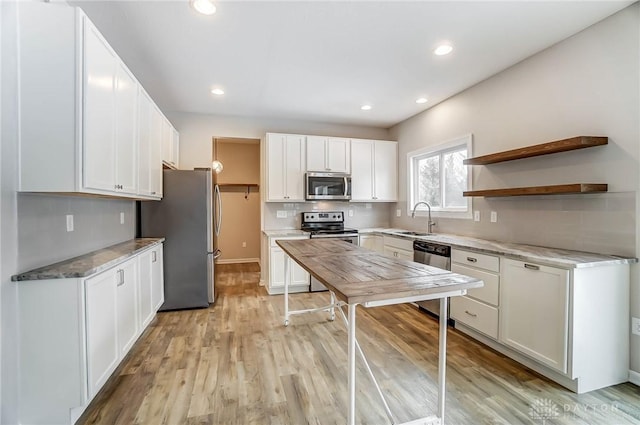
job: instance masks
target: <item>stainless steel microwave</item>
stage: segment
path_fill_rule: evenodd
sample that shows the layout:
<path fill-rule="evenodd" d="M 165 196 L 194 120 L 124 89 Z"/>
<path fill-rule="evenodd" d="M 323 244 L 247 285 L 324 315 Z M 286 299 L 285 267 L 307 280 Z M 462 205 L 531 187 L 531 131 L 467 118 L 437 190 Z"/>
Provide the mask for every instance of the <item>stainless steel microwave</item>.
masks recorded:
<path fill-rule="evenodd" d="M 351 178 L 350 174 L 342 173 L 318 172 L 309 172 L 305 174 L 305 200 L 351 200 Z"/>

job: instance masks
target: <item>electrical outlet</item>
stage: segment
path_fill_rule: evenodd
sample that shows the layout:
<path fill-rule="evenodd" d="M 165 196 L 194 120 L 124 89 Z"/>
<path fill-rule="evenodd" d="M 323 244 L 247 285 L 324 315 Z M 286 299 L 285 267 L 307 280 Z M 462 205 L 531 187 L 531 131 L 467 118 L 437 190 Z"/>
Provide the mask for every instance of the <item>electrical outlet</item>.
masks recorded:
<path fill-rule="evenodd" d="M 125 217 L 124 212 L 120 212 L 120 224 L 124 224 L 125 222 Z"/>
<path fill-rule="evenodd" d="M 354 211 L 353 209 L 349 209 L 348 211 L 348 215 L 349 217 L 353 217 L 354 215 Z"/>
<path fill-rule="evenodd" d="M 74 229 L 74 218 L 72 214 L 68 214 L 70 215 L 66 215 L 66 228 L 67 232 L 72 232 Z"/>
<path fill-rule="evenodd" d="M 474 221 L 479 222 L 480 220 L 480 211 L 474 211 Z"/>
<path fill-rule="evenodd" d="M 397 217 L 401 217 L 401 209 L 396 209 L 396 215 Z"/>
<path fill-rule="evenodd" d="M 242 242 L 242 247 L 245 248 L 246 248 L 247 244 L 246 242 Z"/>
<path fill-rule="evenodd" d="M 632 334 L 640 336 L 640 318 L 632 317 L 632 321 L 631 325 L 632 329 Z"/>
<path fill-rule="evenodd" d="M 497 222 L 497 212 L 495 211 L 491 211 L 490 220 L 493 223 Z"/>
<path fill-rule="evenodd" d="M 366 209 L 370 209 L 372 208 L 372 204 L 370 203 L 366 203 L 365 206 Z"/>
<path fill-rule="evenodd" d="M 276 217 L 279 218 L 287 218 L 287 211 L 285 210 L 277 210 L 277 214 Z"/>

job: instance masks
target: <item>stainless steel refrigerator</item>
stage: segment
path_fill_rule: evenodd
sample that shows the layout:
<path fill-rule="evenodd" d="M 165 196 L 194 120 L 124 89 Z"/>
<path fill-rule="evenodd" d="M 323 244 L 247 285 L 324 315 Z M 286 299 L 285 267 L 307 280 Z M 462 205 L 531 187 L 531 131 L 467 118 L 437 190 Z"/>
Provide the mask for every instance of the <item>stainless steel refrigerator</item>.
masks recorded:
<path fill-rule="evenodd" d="M 171 310 L 208 307 L 216 299 L 214 262 L 221 252 L 214 247 L 215 234 L 219 234 L 221 219 L 221 201 L 218 187 L 213 184 L 212 171 L 208 169 L 194 170 L 163 170 L 163 199 L 157 202 L 153 201 L 142 202 L 140 208 L 140 231 L 142 237 L 164 237 L 164 285 L 165 301 L 160 310 Z"/>

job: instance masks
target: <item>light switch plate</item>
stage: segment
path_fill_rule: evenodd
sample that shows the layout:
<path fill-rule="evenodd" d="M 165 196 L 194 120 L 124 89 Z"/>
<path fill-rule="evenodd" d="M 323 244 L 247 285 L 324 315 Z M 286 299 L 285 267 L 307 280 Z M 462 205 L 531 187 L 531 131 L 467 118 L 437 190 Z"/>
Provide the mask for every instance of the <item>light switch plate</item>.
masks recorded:
<path fill-rule="evenodd" d="M 125 222 L 125 217 L 124 212 L 120 212 L 120 224 L 124 224 Z"/>
<path fill-rule="evenodd" d="M 74 229 L 74 218 L 72 214 L 68 214 L 67 216 L 66 214 L 66 228 L 67 232 L 72 232 Z"/>
<path fill-rule="evenodd" d="M 277 218 L 287 218 L 287 211 L 285 210 L 278 210 L 277 213 Z"/>
<path fill-rule="evenodd" d="M 632 317 L 632 334 L 640 336 L 640 318 Z"/>
<path fill-rule="evenodd" d="M 401 217 L 401 209 L 397 209 L 396 211 L 396 215 L 397 217 Z"/>
<path fill-rule="evenodd" d="M 491 211 L 490 220 L 493 223 L 497 222 L 497 212 L 495 211 Z"/>
<path fill-rule="evenodd" d="M 480 220 L 480 211 L 474 211 L 474 221 L 479 222 Z"/>

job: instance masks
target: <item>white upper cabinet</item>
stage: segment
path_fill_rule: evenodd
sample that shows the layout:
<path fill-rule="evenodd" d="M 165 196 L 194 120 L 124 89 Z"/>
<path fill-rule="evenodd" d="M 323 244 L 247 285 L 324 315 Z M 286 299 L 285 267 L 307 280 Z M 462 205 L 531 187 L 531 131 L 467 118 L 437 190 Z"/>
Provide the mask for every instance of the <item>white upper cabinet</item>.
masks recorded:
<path fill-rule="evenodd" d="M 115 133 L 115 114 L 114 91 L 118 59 L 96 29 L 87 19 L 84 25 L 84 77 L 83 81 L 84 93 L 84 120 L 83 125 L 84 141 L 84 186 L 93 189 L 112 191 L 117 189 L 115 172 L 116 146 L 114 142 Z"/>
<path fill-rule="evenodd" d="M 178 169 L 179 140 L 179 134 L 167 119 L 163 116 L 161 137 L 162 151 L 162 162 L 168 167 L 174 169 Z"/>
<path fill-rule="evenodd" d="M 158 128 L 160 123 L 160 113 L 142 87 L 139 86 L 138 104 L 138 194 L 146 197 L 161 198 L 162 194 L 162 169 L 160 135 Z"/>
<path fill-rule="evenodd" d="M 366 201 L 393 202 L 397 201 L 397 142 L 351 139 L 351 153 L 352 201 Z"/>
<path fill-rule="evenodd" d="M 147 176 L 148 168 L 154 171 L 155 180 L 163 158 L 154 156 L 152 146 L 161 142 L 160 135 L 148 130 L 147 105 L 140 106 L 139 101 L 154 103 L 147 97 L 139 96 L 140 84 L 96 28 L 80 9 L 56 3 L 24 2 L 19 5 L 20 81 L 19 86 L 20 108 L 20 191 L 70 193 L 149 199 L 160 198 L 150 194 L 150 186 L 159 184 Z M 146 163 L 149 156 L 151 161 L 157 159 L 158 163 Z"/>
<path fill-rule="evenodd" d="M 304 202 L 304 197 L 305 149 L 305 136 L 268 133 L 266 139 L 266 151 L 267 201 L 293 201 Z"/>
<path fill-rule="evenodd" d="M 350 139 L 319 136 L 307 136 L 307 141 L 306 145 L 307 151 L 307 171 L 350 173 L 350 158 L 351 152 Z"/>

